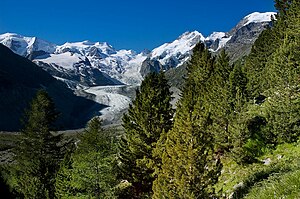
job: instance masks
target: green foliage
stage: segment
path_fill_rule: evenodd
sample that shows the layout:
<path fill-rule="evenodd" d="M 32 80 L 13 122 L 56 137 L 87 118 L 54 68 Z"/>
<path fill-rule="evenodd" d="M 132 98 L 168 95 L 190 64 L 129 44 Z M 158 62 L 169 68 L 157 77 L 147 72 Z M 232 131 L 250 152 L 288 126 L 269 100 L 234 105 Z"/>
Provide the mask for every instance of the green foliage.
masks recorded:
<path fill-rule="evenodd" d="M 290 5 L 293 0 L 275 0 L 275 7 L 280 15 L 280 16 L 284 16 L 286 14 L 287 10 L 289 10 Z"/>
<path fill-rule="evenodd" d="M 283 144 L 278 146 L 276 150 L 272 151 L 272 154 L 265 154 L 263 158 L 269 157 L 272 161 L 270 167 L 276 167 L 281 169 L 272 173 L 272 175 L 269 175 L 268 178 L 258 183 L 254 184 L 254 186 L 249 188 L 249 192 L 245 198 L 299 198 L 299 188 L 300 184 L 299 180 L 300 162 L 299 156 L 300 152 L 300 147 L 298 142 L 293 144 Z"/>
<path fill-rule="evenodd" d="M 267 115 L 266 110 L 265 103 L 259 105 L 257 104 L 248 104 L 244 105 L 241 109 L 236 111 L 234 117 L 235 122 L 232 129 L 233 135 L 233 147 L 230 155 L 234 158 L 237 163 L 242 164 L 247 163 L 251 163 L 256 161 L 256 157 L 263 155 L 266 150 L 275 146 L 277 142 L 276 137 L 269 128 L 269 125 L 265 115 Z"/>
<path fill-rule="evenodd" d="M 89 123 L 87 128 L 79 138 L 79 142 L 76 151 L 70 157 L 70 154 L 66 156 L 60 171 L 57 176 L 56 191 L 57 197 L 62 198 L 116 198 L 115 194 L 116 190 L 113 188 L 117 185 L 116 174 L 114 173 L 116 156 L 116 148 L 115 143 L 109 132 L 105 131 L 101 128 L 101 122 L 99 118 L 94 118 Z"/>
<path fill-rule="evenodd" d="M 210 104 L 210 110 L 212 117 L 213 123 L 211 131 L 214 133 L 215 141 L 221 148 L 228 149 L 231 142 L 230 138 L 231 136 L 229 130 L 233 108 L 232 106 L 233 98 L 231 89 L 233 84 L 230 80 L 230 75 L 233 71 L 233 66 L 229 62 L 229 57 L 223 49 L 217 58 L 215 65 L 214 70 L 210 78 L 210 85 L 207 86 L 209 98 L 206 102 Z"/>
<path fill-rule="evenodd" d="M 297 140 L 300 134 L 300 124 L 299 111 L 300 105 L 299 100 L 299 96 L 298 92 L 292 92 L 287 88 L 280 93 L 276 93 L 270 98 L 268 100 L 265 104 L 267 113 L 266 117 L 268 122 L 268 129 L 276 138 L 276 143 L 289 142 L 293 142 Z"/>
<path fill-rule="evenodd" d="M 262 199 L 281 198 L 285 198 L 290 199 L 299 198 L 300 196 L 300 171 L 298 170 L 299 171 L 289 172 L 281 176 L 274 175 L 274 176 L 269 177 L 267 181 L 264 181 L 260 183 L 260 184 L 250 191 L 250 193 L 244 198 L 250 199 L 254 199 L 258 198 Z"/>
<path fill-rule="evenodd" d="M 7 178 L 9 177 L 8 174 L 7 168 L 3 167 L 5 166 L 0 166 L 0 194 L 2 198 L 10 199 L 11 198 L 16 198 L 16 196 L 13 192 L 13 190 L 11 190 L 7 182 L 8 180 Z"/>
<path fill-rule="evenodd" d="M 235 62 L 235 63 L 231 72 L 229 76 L 230 93 L 231 99 L 230 103 L 232 107 L 233 111 L 237 106 L 241 106 L 245 103 L 245 99 L 247 96 L 246 88 L 248 80 L 244 71 L 243 64 L 244 64 L 243 60 L 242 60 Z M 238 105 L 237 104 L 237 103 L 241 103 Z"/>
<path fill-rule="evenodd" d="M 183 91 L 182 97 L 179 102 L 175 118 L 174 127 L 167 134 L 166 143 L 162 151 L 162 167 L 158 172 L 158 176 L 154 183 L 153 188 L 154 193 L 153 198 L 213 198 L 215 195 L 213 186 L 217 181 L 221 171 L 222 165 L 214 152 L 214 143 L 213 136 L 209 131 L 212 122 L 210 113 L 205 105 L 207 91 L 209 79 L 212 73 L 214 60 L 203 44 L 197 44 L 194 50 L 192 58 L 187 67 L 188 74 Z"/>
<path fill-rule="evenodd" d="M 264 31 L 258 38 L 253 46 L 250 54 L 242 65 L 245 68 L 238 71 L 245 71 L 247 84 L 245 93 L 243 86 L 238 88 L 242 100 L 241 104 L 242 109 L 241 112 L 234 109 L 232 131 L 233 136 L 235 141 L 231 150 L 233 155 L 238 163 L 252 162 L 268 148 L 272 148 L 279 143 L 296 141 L 299 136 L 300 113 L 299 112 L 299 70 L 300 56 L 299 51 L 300 39 L 300 2 L 295 0 L 276 0 L 276 6 L 279 10 L 274 26 Z M 233 105 L 238 102 L 237 98 L 233 99 Z M 235 86 L 233 86 L 232 93 L 236 93 Z M 233 82 L 236 78 L 232 78 Z M 244 86 L 244 83 L 239 84 Z"/>
<path fill-rule="evenodd" d="M 273 27 L 267 29 L 263 31 L 252 47 L 250 55 L 246 58 L 245 65 L 245 70 L 247 75 L 248 81 L 247 88 L 249 100 L 253 100 L 264 92 L 265 90 L 270 88 L 267 81 L 271 79 L 270 78 L 266 71 L 269 69 L 267 65 L 272 57 L 272 56 L 283 43 L 283 40 L 286 35 L 286 32 L 293 22 L 289 21 L 291 20 L 290 14 L 291 10 L 291 3 L 292 1 L 295 7 L 298 2 L 297 1 L 289 0 L 276 0 L 275 6 L 279 9 L 279 13 L 276 17 L 276 21 L 273 21 Z M 297 30 L 294 31 L 297 32 Z"/>
<path fill-rule="evenodd" d="M 285 37 L 281 45 L 272 56 L 267 65 L 267 77 L 268 88 L 265 92 L 269 97 L 267 102 L 268 120 L 270 125 L 270 129 L 278 138 L 278 142 L 287 141 L 287 142 L 296 141 L 298 136 L 300 135 L 299 128 L 300 119 L 299 114 L 299 84 L 300 60 L 300 53 L 299 49 L 300 41 L 300 33 L 299 29 L 300 25 L 300 5 L 299 1 L 291 1 L 292 4 L 288 3 L 290 8 L 285 12 L 285 19 L 287 23 L 284 33 Z"/>
<path fill-rule="evenodd" d="M 60 144 L 62 139 L 61 135 L 56 135 L 52 132 L 54 123 L 58 116 L 53 102 L 44 90 L 40 90 L 32 101 L 30 110 L 27 113 L 25 119 L 26 123 L 24 128 L 21 132 L 21 137 L 18 144 L 14 150 L 16 163 L 15 168 L 10 184 L 16 191 L 20 193 L 26 198 L 54 198 L 54 194 L 55 190 L 54 186 L 55 182 L 55 176 L 59 168 L 59 165 L 64 155 L 64 146 Z"/>
<path fill-rule="evenodd" d="M 249 193 L 254 199 L 256 194 L 256 198 L 260 198 L 258 191 L 262 193 L 264 188 L 269 189 L 273 184 L 273 182 L 276 187 L 276 180 L 273 181 L 273 179 L 278 179 L 285 175 L 289 172 L 295 172 L 299 171 L 300 165 L 300 158 L 299 160 L 300 148 L 298 143 L 296 144 L 286 144 L 278 145 L 276 149 L 267 151 L 263 156 L 257 157 L 258 161 L 251 164 L 247 164 L 239 165 L 229 157 L 225 157 L 222 159 L 223 167 L 222 175 L 220 176 L 219 181 L 216 186 L 216 190 L 223 190 L 223 196 L 235 198 L 241 198 L 245 197 Z M 285 184 L 283 187 L 278 189 L 279 192 L 283 192 Z M 269 164 L 262 164 L 268 159 Z M 268 186 L 264 186 L 265 183 Z"/>
<path fill-rule="evenodd" d="M 276 35 L 275 28 L 270 28 L 263 31 L 253 45 L 251 51 L 250 55 L 246 59 L 244 65 L 245 70 L 247 78 L 247 96 L 249 100 L 253 100 L 261 94 L 262 94 L 266 86 L 265 83 L 265 70 L 267 62 L 269 58 L 279 45 L 278 39 Z"/>
<path fill-rule="evenodd" d="M 163 73 L 151 73 L 145 77 L 145 78 L 141 85 L 140 90 L 136 90 L 136 98 L 130 106 L 127 114 L 124 115 L 123 122 L 123 126 L 125 130 L 125 135 L 120 142 L 120 177 L 122 180 L 126 180 L 132 185 L 129 191 L 130 198 L 142 198 L 151 196 L 152 188 L 152 183 L 154 179 L 154 168 L 160 166 L 162 159 L 153 152 L 157 145 L 163 145 L 165 141 L 164 142 L 165 133 L 168 132 L 172 125 L 173 111 L 172 107 L 170 103 L 172 94 L 169 89 L 170 87 L 167 82 Z"/>

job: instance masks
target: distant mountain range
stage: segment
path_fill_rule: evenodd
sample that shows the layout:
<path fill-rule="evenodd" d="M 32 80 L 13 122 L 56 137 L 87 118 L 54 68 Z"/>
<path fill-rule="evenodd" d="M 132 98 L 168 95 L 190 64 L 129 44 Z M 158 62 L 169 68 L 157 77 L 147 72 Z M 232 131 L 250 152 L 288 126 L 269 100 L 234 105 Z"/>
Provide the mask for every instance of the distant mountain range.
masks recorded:
<path fill-rule="evenodd" d="M 187 32 L 178 37 L 175 41 L 164 44 L 150 51 L 145 51 L 138 54 L 132 50 L 116 50 L 112 46 L 105 42 L 93 42 L 87 41 L 72 43 L 66 43 L 62 45 L 57 45 L 35 37 L 25 37 L 17 34 L 9 33 L 0 35 L 0 42 L 17 54 L 27 58 L 37 64 L 56 78 L 66 83 L 70 88 L 75 89 L 82 86 L 127 85 L 139 85 L 145 75 L 151 71 L 167 70 L 180 67 L 190 58 L 193 47 L 200 41 L 204 42 L 209 49 L 214 53 L 218 53 L 224 47 L 233 59 L 237 59 L 249 53 L 252 45 L 262 31 L 267 27 L 271 25 L 271 19 L 276 13 L 272 12 L 260 13 L 256 12 L 244 17 L 230 32 L 215 32 L 205 38 L 199 31 Z"/>

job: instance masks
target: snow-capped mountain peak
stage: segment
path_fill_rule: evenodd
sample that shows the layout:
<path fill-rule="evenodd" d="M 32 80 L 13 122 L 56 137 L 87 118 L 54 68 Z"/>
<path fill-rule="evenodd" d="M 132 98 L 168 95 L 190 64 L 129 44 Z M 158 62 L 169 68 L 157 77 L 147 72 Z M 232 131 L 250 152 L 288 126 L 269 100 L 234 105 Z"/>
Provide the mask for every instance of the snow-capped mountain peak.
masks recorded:
<path fill-rule="evenodd" d="M 69 51 L 69 52 L 85 54 L 90 51 L 93 50 L 95 51 L 97 49 L 99 53 L 102 53 L 108 55 L 117 53 L 116 52 L 116 50 L 110 45 L 106 42 L 93 42 L 86 40 L 85 41 L 79 42 L 68 42 L 62 45 L 57 47 L 55 52 L 56 54 L 63 53 Z"/>
<path fill-rule="evenodd" d="M 151 53 L 151 59 L 155 59 L 156 58 L 160 59 L 160 63 L 164 65 L 165 64 L 172 58 L 178 60 L 180 63 L 177 64 L 181 64 L 187 60 L 181 58 L 186 57 L 186 55 L 191 53 L 191 49 L 193 49 L 195 45 L 201 41 L 205 41 L 205 37 L 202 34 L 197 31 L 192 31 L 194 32 L 185 32 L 174 41 L 170 43 L 166 43 L 154 49 Z"/>
<path fill-rule="evenodd" d="M 199 31 L 185 32 L 173 41 L 162 45 L 150 51 L 146 50 L 138 54 L 132 50 L 116 50 L 111 45 L 106 42 L 92 42 L 87 40 L 78 42 L 68 42 L 61 45 L 52 44 L 36 37 L 26 37 L 12 33 L 8 33 L 0 35 L 0 42 L 18 54 L 26 57 L 33 61 L 56 77 L 70 81 L 72 81 L 75 85 L 82 84 L 89 86 L 94 85 L 105 85 L 120 84 L 139 85 L 145 75 L 152 71 L 166 70 L 178 67 L 184 64 L 191 56 L 194 46 L 201 41 L 213 52 L 218 52 L 222 47 L 228 48 L 237 55 L 240 53 L 239 47 L 245 45 L 248 50 L 262 30 L 268 25 L 272 16 L 277 13 L 271 12 L 262 13 L 256 12 L 244 17 L 237 26 L 233 28 L 230 32 L 214 32 L 205 38 Z"/>
<path fill-rule="evenodd" d="M 215 40 L 220 39 L 221 39 L 225 37 L 226 35 L 226 33 L 222 32 L 213 32 L 212 34 L 205 38 L 205 40 L 217 41 Z"/>
<path fill-rule="evenodd" d="M 203 35 L 199 32 L 195 30 L 196 31 L 189 32 L 191 31 L 188 31 L 179 36 L 176 40 L 187 40 L 185 41 L 192 39 L 196 37 L 200 37 L 201 40 L 204 40 L 205 39 Z"/>
<path fill-rule="evenodd" d="M 271 21 L 272 17 L 274 17 L 276 14 L 276 12 L 266 12 L 262 13 L 258 12 L 253 12 L 255 13 L 252 13 L 243 18 L 244 23 L 243 25 L 245 26 L 251 23 L 258 23 L 267 22 Z"/>
<path fill-rule="evenodd" d="M 0 35 L 0 43 L 1 43 L 8 47 L 16 53 L 22 56 L 27 56 L 33 52 L 36 51 L 42 51 L 48 53 L 52 53 L 56 50 L 56 45 L 46 41 L 40 39 L 36 37 L 26 37 L 13 33 L 7 33 Z"/>
<path fill-rule="evenodd" d="M 227 34 L 228 33 L 222 32 L 213 32 L 212 34 L 205 38 L 205 42 L 206 44 L 210 44 L 214 43 L 215 45 L 215 47 L 211 46 L 210 50 L 213 52 L 215 52 L 224 47 L 229 40 L 230 40 L 232 36 Z"/>

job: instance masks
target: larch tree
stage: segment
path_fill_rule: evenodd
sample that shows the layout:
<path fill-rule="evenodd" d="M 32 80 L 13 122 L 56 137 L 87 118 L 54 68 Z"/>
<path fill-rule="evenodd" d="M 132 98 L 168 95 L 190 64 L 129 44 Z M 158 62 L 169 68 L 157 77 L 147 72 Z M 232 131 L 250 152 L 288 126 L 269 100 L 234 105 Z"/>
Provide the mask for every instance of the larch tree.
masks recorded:
<path fill-rule="evenodd" d="M 16 170 L 13 177 L 12 184 L 16 191 L 22 194 L 24 198 L 49 198 L 51 199 L 55 197 L 55 178 L 61 162 L 64 156 L 64 146 L 62 143 L 62 135 L 56 135 L 53 131 L 55 122 L 58 116 L 58 112 L 56 111 L 54 103 L 45 90 L 39 90 L 32 102 L 30 108 L 26 113 L 25 120 L 24 118 L 25 125 L 24 129 L 21 131 L 20 140 L 14 151 L 15 155 Z"/>
<path fill-rule="evenodd" d="M 102 121 L 98 118 L 93 118 L 88 124 L 88 125 L 84 132 L 80 135 L 76 150 L 70 157 L 66 157 L 65 161 L 60 170 L 57 176 L 56 191 L 57 197 L 62 198 L 116 198 L 116 192 L 115 188 L 117 184 L 116 173 L 114 172 L 116 159 L 116 144 L 109 131 L 102 129 L 101 125 Z"/>

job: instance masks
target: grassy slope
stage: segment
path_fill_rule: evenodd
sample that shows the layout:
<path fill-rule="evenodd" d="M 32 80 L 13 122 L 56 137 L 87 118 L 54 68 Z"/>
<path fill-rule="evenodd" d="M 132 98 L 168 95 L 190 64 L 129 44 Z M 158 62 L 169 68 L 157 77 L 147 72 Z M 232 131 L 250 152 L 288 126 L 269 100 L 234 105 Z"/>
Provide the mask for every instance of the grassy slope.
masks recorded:
<path fill-rule="evenodd" d="M 238 165 L 229 158 L 224 158 L 223 161 L 224 166 L 222 174 L 216 187 L 217 191 L 223 189 L 223 196 L 234 198 L 282 198 L 283 196 L 287 198 L 300 198 L 300 143 L 293 144 L 287 144 L 279 145 L 276 150 L 270 151 L 260 158 L 261 162 L 247 165 Z M 268 159 L 271 160 L 270 164 L 264 164 L 264 160 Z"/>
<path fill-rule="evenodd" d="M 250 199 L 256 199 L 258 198 L 263 199 L 280 198 L 284 198 L 291 199 L 300 198 L 300 170 L 296 170 L 298 171 L 293 171 L 280 176 L 273 176 L 271 177 L 267 180 L 260 183 L 253 188 L 245 198 Z"/>

